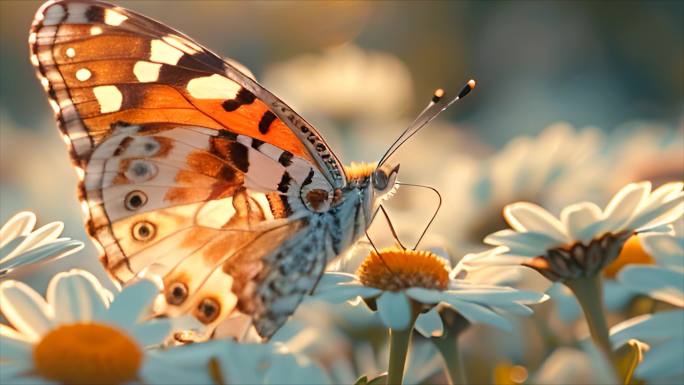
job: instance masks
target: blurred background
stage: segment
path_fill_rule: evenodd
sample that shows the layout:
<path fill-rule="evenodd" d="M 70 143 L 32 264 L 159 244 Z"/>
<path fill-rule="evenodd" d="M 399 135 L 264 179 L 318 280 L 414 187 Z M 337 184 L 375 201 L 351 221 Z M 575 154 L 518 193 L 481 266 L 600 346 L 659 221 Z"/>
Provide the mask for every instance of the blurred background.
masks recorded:
<path fill-rule="evenodd" d="M 684 95 L 684 2 L 460 2 L 324 2 L 122 1 L 118 3 L 181 30 L 217 53 L 243 63 L 268 87 L 318 127 L 345 161 L 377 159 L 429 100 L 434 89 L 440 87 L 455 93 L 471 77 L 478 80 L 476 92 L 446 112 L 398 154 L 403 181 L 428 183 L 439 188 L 446 201 L 432 235 L 443 238 L 459 256 L 501 223 L 496 218 L 502 204 L 521 199 L 537 200 L 553 210 L 570 201 L 592 196 L 600 203 L 622 183 L 642 177 L 682 176 L 682 111 Z M 34 209 L 41 224 L 60 219 L 66 223 L 65 235 L 85 240 L 75 192 L 76 179 L 42 90 L 28 60 L 27 38 L 29 26 L 40 1 L 0 1 L 0 218 L 2 222 L 21 209 Z M 558 169 L 546 170 L 544 189 L 553 181 L 553 189 L 520 191 L 511 186 L 514 174 L 502 188 L 501 174 L 539 162 L 570 170 L 573 177 L 558 185 Z M 433 197 L 410 194 L 396 200 L 399 216 L 418 211 L 427 219 L 435 204 Z M 86 266 L 104 276 L 89 244 L 86 249 L 50 267 Z M 31 272 L 36 286 L 45 285 L 50 272 L 42 270 Z M 568 124 L 556 125 L 539 136 L 549 125 L 561 121 Z M 611 183 L 606 182 L 603 172 L 611 173 Z"/>

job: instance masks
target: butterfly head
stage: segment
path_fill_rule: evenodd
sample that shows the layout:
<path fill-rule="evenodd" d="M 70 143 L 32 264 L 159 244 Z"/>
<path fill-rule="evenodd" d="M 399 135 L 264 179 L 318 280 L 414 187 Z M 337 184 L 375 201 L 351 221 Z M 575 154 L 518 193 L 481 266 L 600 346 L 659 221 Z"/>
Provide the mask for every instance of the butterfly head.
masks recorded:
<path fill-rule="evenodd" d="M 347 177 L 348 185 L 352 188 L 367 190 L 372 193 L 370 195 L 376 198 L 380 198 L 393 191 L 399 169 L 399 165 L 392 165 L 388 163 L 378 166 L 377 162 L 367 163 L 362 163 L 352 162 L 349 166 L 345 166 L 345 173 Z"/>

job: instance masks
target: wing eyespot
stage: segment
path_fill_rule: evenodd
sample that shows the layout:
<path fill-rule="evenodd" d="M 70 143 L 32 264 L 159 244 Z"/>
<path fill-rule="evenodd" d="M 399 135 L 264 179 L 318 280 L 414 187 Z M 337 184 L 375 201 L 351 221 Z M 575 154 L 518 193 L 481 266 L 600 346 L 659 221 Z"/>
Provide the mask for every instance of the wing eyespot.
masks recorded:
<path fill-rule="evenodd" d="M 219 303 L 213 298 L 205 298 L 200 301 L 197 307 L 195 313 L 196 318 L 201 322 L 205 324 L 209 324 L 216 320 L 220 313 L 221 307 Z"/>
<path fill-rule="evenodd" d="M 167 289 L 165 294 L 166 302 L 169 304 L 178 306 L 182 304 L 187 299 L 189 291 L 186 284 L 182 282 L 173 282 L 172 284 L 167 286 Z"/>
<path fill-rule="evenodd" d="M 156 234 L 156 226 L 148 221 L 142 221 L 135 223 L 132 229 L 132 234 L 134 239 L 144 242 L 153 239 Z"/>
<path fill-rule="evenodd" d="M 139 190 L 135 190 L 128 193 L 125 197 L 124 202 L 126 209 L 132 211 L 136 211 L 147 203 L 148 199 L 147 195 L 143 192 Z M 135 237 L 135 232 L 134 235 Z"/>
<path fill-rule="evenodd" d="M 158 173 L 158 169 L 156 165 L 147 162 L 142 160 L 135 160 L 129 164 L 127 171 L 125 173 L 126 177 L 136 182 L 143 182 L 151 179 L 155 177 Z"/>

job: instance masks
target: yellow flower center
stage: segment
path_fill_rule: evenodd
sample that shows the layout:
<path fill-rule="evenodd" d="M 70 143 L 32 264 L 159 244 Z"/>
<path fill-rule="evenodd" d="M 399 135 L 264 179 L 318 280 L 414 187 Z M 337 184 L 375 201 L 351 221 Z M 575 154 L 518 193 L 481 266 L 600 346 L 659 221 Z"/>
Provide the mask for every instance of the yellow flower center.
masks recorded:
<path fill-rule="evenodd" d="M 628 239 L 617 258 L 609 265 L 604 270 L 604 276 L 613 279 L 617 276 L 621 269 L 630 264 L 654 264 L 655 262 L 653 258 L 645 251 L 641 245 L 638 237 L 635 235 Z"/>
<path fill-rule="evenodd" d="M 116 385 L 135 380 L 142 363 L 143 357 L 141 349 L 133 339 L 116 328 L 98 323 L 79 323 L 61 326 L 51 331 L 42 338 L 34 348 L 33 353 L 34 363 L 36 371 L 43 377 L 60 383 L 72 385 Z"/>
<path fill-rule="evenodd" d="M 446 261 L 433 253 L 426 251 L 405 250 L 397 248 L 387 248 L 380 251 L 380 255 L 373 250 L 357 270 L 357 276 L 364 285 L 390 291 L 397 291 L 413 287 L 444 290 L 447 288 L 449 280 L 449 272 Z"/>

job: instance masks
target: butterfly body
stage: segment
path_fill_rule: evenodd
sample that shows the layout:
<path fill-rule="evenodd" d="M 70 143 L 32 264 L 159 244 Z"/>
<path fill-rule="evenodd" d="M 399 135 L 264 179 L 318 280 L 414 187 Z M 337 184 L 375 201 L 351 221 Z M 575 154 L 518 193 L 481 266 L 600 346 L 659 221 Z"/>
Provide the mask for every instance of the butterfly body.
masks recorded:
<path fill-rule="evenodd" d="M 111 4 L 78 0 L 60 0 L 47 2 L 36 14 L 29 39 L 32 61 L 52 107 L 79 178 L 79 193 L 88 232 L 102 249 L 102 262 L 112 277 L 123 283 L 145 273 L 163 277 L 165 303 L 158 311 L 169 314 L 191 313 L 212 331 L 223 320 L 246 314 L 262 337 L 270 337 L 314 287 L 328 262 L 353 244 L 364 233 L 381 198 L 393 188 L 397 168 L 354 165 L 345 169 L 316 130 L 275 96 L 261 86 L 239 65 L 222 59 L 183 34 L 155 21 Z"/>

